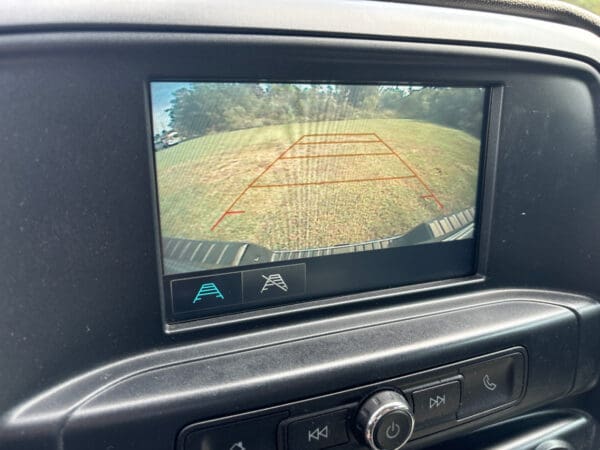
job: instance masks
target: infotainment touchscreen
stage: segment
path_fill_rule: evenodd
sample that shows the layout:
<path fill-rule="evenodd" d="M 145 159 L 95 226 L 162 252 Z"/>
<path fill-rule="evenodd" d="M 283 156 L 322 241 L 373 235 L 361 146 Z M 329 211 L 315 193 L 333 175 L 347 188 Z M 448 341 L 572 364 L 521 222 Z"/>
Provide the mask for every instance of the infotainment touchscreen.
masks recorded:
<path fill-rule="evenodd" d="M 151 83 L 153 142 L 165 292 L 174 317 L 203 316 L 296 300 L 467 274 L 473 270 L 480 171 L 485 111 L 486 88 L 478 87 L 453 87 L 398 84 L 370 84 L 235 82 L 185 82 L 159 81 Z"/>

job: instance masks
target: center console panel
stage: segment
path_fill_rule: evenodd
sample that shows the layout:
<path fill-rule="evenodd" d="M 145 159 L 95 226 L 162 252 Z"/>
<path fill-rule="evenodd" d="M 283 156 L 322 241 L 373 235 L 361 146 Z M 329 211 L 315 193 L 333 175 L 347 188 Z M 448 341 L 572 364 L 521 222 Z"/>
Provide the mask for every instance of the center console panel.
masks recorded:
<path fill-rule="evenodd" d="M 176 443 L 180 450 L 195 448 L 229 448 L 241 441 L 244 448 L 283 449 L 316 448 L 338 444 L 343 449 L 366 448 L 364 430 L 359 426 L 361 410 L 373 395 L 392 391 L 405 399 L 415 424 L 405 448 L 420 448 L 585 390 L 596 381 L 598 343 L 589 337 L 600 324 L 600 307 L 584 297 L 541 291 L 490 291 L 470 295 L 441 298 L 436 301 L 383 309 L 370 315 L 358 314 L 344 317 L 335 333 L 326 332 L 325 323 L 316 321 L 301 331 L 312 338 L 294 339 L 299 330 L 292 325 L 261 334 L 262 346 L 255 347 L 253 334 L 231 340 L 229 349 L 201 345 L 137 358 L 94 371 L 28 405 L 11 418 L 11 449 L 24 448 L 43 435 L 32 435 L 24 440 L 20 432 L 33 422 L 49 431 L 59 428 L 64 450 L 82 448 L 104 450 L 108 444 L 120 448 L 166 448 Z M 379 431 L 394 437 L 401 423 L 381 416 Z M 103 441 L 90 439 L 101 431 Z"/>

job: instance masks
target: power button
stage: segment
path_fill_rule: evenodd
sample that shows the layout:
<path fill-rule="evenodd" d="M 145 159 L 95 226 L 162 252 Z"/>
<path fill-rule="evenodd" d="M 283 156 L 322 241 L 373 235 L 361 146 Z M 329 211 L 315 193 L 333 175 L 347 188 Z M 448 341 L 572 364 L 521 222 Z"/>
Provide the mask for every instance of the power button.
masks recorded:
<path fill-rule="evenodd" d="M 410 417 L 403 413 L 389 413 L 381 419 L 375 428 L 374 435 L 376 446 L 380 449 L 395 449 L 402 445 L 406 441 L 405 430 L 411 429 L 412 422 Z"/>
<path fill-rule="evenodd" d="M 401 393 L 391 390 L 376 392 L 365 401 L 359 410 L 356 419 L 356 425 L 359 431 L 363 436 L 365 443 L 373 450 L 398 450 L 411 438 L 414 427 L 414 418 L 409 404 Z"/>
<path fill-rule="evenodd" d="M 396 439 L 399 435 L 402 429 L 396 420 L 393 416 L 387 423 L 380 424 L 381 432 L 385 431 L 383 436 L 380 438 L 391 440 Z"/>

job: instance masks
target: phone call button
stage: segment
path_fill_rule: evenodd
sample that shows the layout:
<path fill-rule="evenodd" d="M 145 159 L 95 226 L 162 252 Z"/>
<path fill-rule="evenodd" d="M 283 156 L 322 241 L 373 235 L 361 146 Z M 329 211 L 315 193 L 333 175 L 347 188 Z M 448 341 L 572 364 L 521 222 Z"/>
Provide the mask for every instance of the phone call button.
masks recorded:
<path fill-rule="evenodd" d="M 525 363 L 524 355 L 519 352 L 466 366 L 460 370 L 464 380 L 461 407 L 458 414 L 459 419 L 503 406 L 519 399 L 524 387 Z"/>

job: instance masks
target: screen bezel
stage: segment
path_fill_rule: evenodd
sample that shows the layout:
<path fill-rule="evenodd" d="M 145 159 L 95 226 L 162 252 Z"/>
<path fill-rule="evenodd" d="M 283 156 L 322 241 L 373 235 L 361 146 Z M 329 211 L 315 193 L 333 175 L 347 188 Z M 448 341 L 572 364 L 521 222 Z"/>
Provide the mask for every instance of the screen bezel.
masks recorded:
<path fill-rule="evenodd" d="M 146 79 L 146 96 L 148 130 L 157 240 L 157 254 L 160 278 L 160 289 L 166 332 L 175 332 L 231 324 L 238 324 L 242 322 L 316 310 L 365 301 L 375 298 L 403 293 L 429 290 L 482 282 L 485 278 L 481 275 L 488 257 L 482 246 L 489 237 L 489 226 L 484 219 L 492 213 L 484 206 L 491 205 L 491 191 L 486 194 L 485 181 L 493 178 L 493 171 L 490 167 L 495 165 L 502 94 L 502 86 L 496 83 L 484 82 L 460 82 L 455 80 L 451 82 L 431 81 L 350 80 L 339 79 L 257 78 L 231 77 L 225 78 L 203 77 L 181 77 L 151 76 Z M 472 270 L 461 275 L 412 281 L 385 286 L 356 289 L 315 299 L 305 297 L 268 304 L 257 304 L 245 309 L 234 308 L 227 310 L 220 310 L 214 314 L 201 315 L 197 314 L 175 315 L 170 291 L 170 279 L 177 278 L 236 272 L 264 267 L 277 266 L 277 263 L 265 263 L 257 265 L 194 272 L 183 274 L 165 275 L 163 270 L 162 241 L 160 226 L 160 211 L 155 154 L 153 139 L 151 88 L 151 82 L 194 82 L 303 83 L 312 84 L 323 83 L 338 84 L 383 85 L 383 84 L 470 88 L 485 88 L 480 146 L 479 171 L 477 187 L 474 241 L 465 240 L 473 247 Z M 378 254 L 384 250 L 353 253 L 353 255 Z M 289 264 L 304 263 L 306 259 L 300 259 L 287 262 Z M 418 246 L 398 247 L 402 249 L 424 247 Z M 336 258 L 331 256 L 318 258 Z"/>

